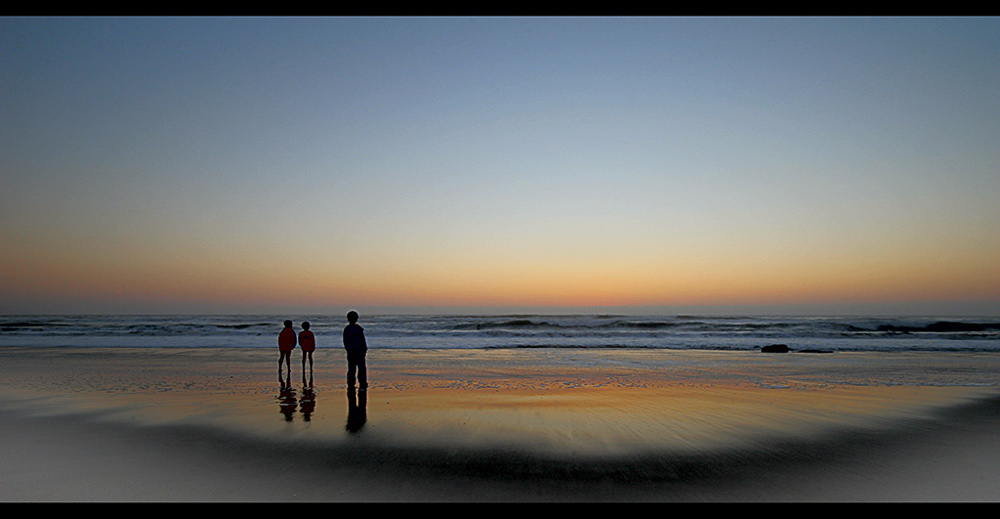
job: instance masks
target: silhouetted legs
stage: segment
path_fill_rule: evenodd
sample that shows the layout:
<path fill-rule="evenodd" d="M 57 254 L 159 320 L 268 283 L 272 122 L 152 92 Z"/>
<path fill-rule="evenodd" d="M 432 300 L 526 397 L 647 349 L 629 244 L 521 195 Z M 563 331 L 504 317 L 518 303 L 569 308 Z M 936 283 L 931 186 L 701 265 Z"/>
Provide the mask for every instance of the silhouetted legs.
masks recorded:
<path fill-rule="evenodd" d="M 306 360 L 308 356 L 309 368 L 309 376 L 308 378 L 311 382 L 313 378 L 313 361 L 312 352 L 303 352 L 302 363 L 302 367 L 303 385 L 306 381 Z"/>
<path fill-rule="evenodd" d="M 360 389 L 365 389 L 368 387 L 366 375 L 365 352 L 351 352 L 349 351 L 347 355 L 348 363 L 347 382 L 348 388 L 353 388 L 355 384 L 355 371 L 357 374 L 357 379 Z"/>
<path fill-rule="evenodd" d="M 278 363 L 278 369 L 279 379 L 283 384 L 282 373 L 282 366 L 284 362 L 287 367 L 287 377 L 290 384 L 290 370 L 291 352 L 287 351 L 280 351 L 280 355 Z"/>

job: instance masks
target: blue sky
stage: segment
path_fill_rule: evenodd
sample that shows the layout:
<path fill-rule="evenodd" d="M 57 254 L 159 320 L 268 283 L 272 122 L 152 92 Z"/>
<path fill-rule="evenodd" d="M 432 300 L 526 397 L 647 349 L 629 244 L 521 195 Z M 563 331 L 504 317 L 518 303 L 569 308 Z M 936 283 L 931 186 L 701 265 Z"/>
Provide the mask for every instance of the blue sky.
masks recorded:
<path fill-rule="evenodd" d="M 4 243 L 1 312 L 126 311 L 161 312 L 408 307 L 659 307 L 755 305 L 808 306 L 901 305 L 1000 311 L 1000 210 L 997 205 L 1000 122 L 1000 19 L 980 18 L 208 18 L 0 18 L 2 120 L 0 238 Z"/>

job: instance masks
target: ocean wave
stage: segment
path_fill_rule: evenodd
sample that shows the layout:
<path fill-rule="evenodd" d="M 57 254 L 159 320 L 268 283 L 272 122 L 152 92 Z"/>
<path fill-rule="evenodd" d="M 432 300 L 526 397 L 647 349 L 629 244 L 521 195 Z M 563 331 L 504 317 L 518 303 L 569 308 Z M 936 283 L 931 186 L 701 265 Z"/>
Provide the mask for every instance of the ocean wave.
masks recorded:
<path fill-rule="evenodd" d="M 1000 330 L 1000 323 L 995 322 L 991 323 L 969 322 L 943 321 L 938 321 L 922 326 L 912 326 L 889 324 L 879 325 L 877 329 L 881 331 L 908 333 L 919 333 L 923 332 L 936 333 L 977 332 L 986 332 L 994 330 Z"/>
<path fill-rule="evenodd" d="M 777 342 L 789 344 L 791 348 L 838 351 L 1000 351 L 1000 318 L 972 318 L 954 319 L 901 317 L 669 316 L 598 315 L 500 315 L 368 316 L 363 324 L 372 347 L 437 349 L 468 348 L 632 348 L 749 350 Z M 0 316 L 0 346 L 56 346 L 275 347 L 275 339 L 286 316 L 231 315 L 227 316 Z M 338 347 L 344 322 L 341 316 L 294 316 L 293 322 L 310 321 L 321 347 Z"/>

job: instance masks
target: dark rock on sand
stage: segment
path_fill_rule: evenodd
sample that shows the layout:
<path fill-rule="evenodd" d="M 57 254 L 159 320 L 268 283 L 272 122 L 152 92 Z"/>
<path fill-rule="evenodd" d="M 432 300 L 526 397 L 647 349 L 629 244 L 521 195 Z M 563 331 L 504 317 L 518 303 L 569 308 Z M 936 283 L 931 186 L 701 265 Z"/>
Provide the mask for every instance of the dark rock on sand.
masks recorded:
<path fill-rule="evenodd" d="M 774 345 L 765 346 L 761 348 L 761 352 L 770 353 L 785 353 L 789 352 L 788 346 L 784 344 L 772 344 Z"/>

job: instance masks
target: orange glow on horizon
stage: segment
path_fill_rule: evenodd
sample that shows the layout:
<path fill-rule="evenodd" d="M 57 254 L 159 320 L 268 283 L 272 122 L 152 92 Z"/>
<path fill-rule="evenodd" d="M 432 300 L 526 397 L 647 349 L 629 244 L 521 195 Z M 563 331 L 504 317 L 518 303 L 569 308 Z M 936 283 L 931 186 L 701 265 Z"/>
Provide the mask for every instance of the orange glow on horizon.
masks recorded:
<path fill-rule="evenodd" d="M 988 254 L 957 254 L 933 259 L 900 255 L 894 258 L 865 258 L 755 257 L 751 255 L 730 260 L 720 256 L 654 261 L 642 257 L 616 263 L 587 260 L 554 262 L 544 258 L 517 257 L 476 263 L 456 257 L 435 262 L 379 260 L 352 264 L 326 260 L 322 254 L 288 258 L 262 255 L 255 260 L 241 256 L 199 257 L 191 253 L 168 256 L 151 252 L 124 257 L 115 254 L 66 256 L 15 251 L 5 258 L 7 275 L 2 280 L 7 297 L 22 295 L 41 300 L 69 297 L 84 300 L 165 303 L 181 306 L 190 301 L 208 305 L 294 306 L 326 308 L 332 305 L 381 306 L 462 306 L 485 307 L 526 306 L 558 307 L 715 305 L 954 300 L 992 300 L 1000 293 L 1000 273 L 993 269 Z M 227 257 L 242 257 L 242 262 L 227 261 Z"/>

